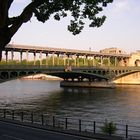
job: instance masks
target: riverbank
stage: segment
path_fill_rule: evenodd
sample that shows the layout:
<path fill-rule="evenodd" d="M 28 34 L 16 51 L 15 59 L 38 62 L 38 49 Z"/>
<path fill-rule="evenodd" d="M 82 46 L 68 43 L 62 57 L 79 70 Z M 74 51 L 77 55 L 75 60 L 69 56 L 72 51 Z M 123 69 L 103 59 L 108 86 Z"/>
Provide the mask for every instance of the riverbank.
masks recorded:
<path fill-rule="evenodd" d="M 57 116 L 52 116 L 48 114 L 36 114 L 32 112 L 27 112 L 26 110 L 26 118 L 24 110 L 20 110 L 16 111 L 17 110 L 12 110 L 0 109 L 0 123 L 2 127 L 6 132 L 4 133 L 10 133 L 7 130 L 8 127 L 11 133 L 12 131 L 15 135 L 16 134 L 19 129 L 21 133 L 18 132 L 21 135 L 18 135 L 23 137 L 22 132 L 30 134 L 31 139 L 35 136 L 31 135 L 38 129 L 38 131 L 42 132 L 42 130 L 51 132 L 60 133 L 66 135 L 71 135 L 82 138 L 86 139 L 93 138 L 91 139 L 106 140 L 118 140 L 127 139 L 131 137 L 131 140 L 139 140 L 137 139 L 132 139 L 140 135 L 139 134 L 139 129 L 134 126 L 126 125 L 123 126 L 125 127 L 124 131 L 121 127 L 124 125 L 117 124 L 115 122 L 115 126 L 116 130 L 114 132 L 110 131 L 102 131 L 102 127 L 108 128 L 109 127 L 105 126 L 105 122 L 101 122 L 90 120 L 84 120 L 72 118 L 66 117 L 68 118 Z M 127 129 L 130 128 L 136 128 L 137 131 L 133 131 L 133 129 Z M 133 134 L 133 132 L 138 132 L 138 133 Z M 30 129 L 34 129 L 32 131 L 28 130 Z M 92 123 L 94 127 L 91 126 Z M 110 122 L 111 121 L 107 122 L 109 124 Z M 131 134 L 131 136 L 129 135 L 127 134 Z M 24 129 L 26 128 L 27 130 Z"/>
<path fill-rule="evenodd" d="M 26 79 L 31 80 L 29 79 L 34 80 L 63 80 L 61 78 L 57 77 L 44 74 L 37 74 L 35 75 L 27 76 L 20 78 L 22 79 Z"/>

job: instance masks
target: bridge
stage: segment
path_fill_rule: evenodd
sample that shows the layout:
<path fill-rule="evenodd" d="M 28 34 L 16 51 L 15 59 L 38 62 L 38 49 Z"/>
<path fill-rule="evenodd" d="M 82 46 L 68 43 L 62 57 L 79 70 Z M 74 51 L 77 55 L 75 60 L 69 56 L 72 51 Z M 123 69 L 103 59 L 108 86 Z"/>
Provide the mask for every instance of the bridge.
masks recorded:
<path fill-rule="evenodd" d="M 63 79 L 65 80 L 63 81 L 73 81 L 71 82 L 80 81 L 78 82 L 87 81 L 91 82 L 98 81 L 114 81 L 125 77 L 126 76 L 133 75 L 133 78 L 136 77 L 139 79 L 140 73 L 140 67 L 102 67 L 104 66 L 96 67 L 73 67 L 69 70 L 70 69 L 65 69 L 65 67 L 61 66 L 49 67 L 45 66 L 23 65 L 1 65 L 0 68 L 0 82 L 3 82 L 8 81 L 14 79 L 20 78 L 26 76 L 38 74 L 42 74 L 41 73 L 59 77 Z"/>
<path fill-rule="evenodd" d="M 7 65 L 0 65 L 0 82 L 8 81 L 9 80 L 26 76 L 30 75 L 41 74 L 39 73 L 48 74 L 53 76 L 57 76 L 61 78 L 65 81 L 70 81 L 74 82 L 77 81 L 81 82 L 86 81 L 92 82 L 99 81 L 112 81 L 116 83 L 127 83 L 140 84 L 140 69 L 139 65 L 129 66 L 130 61 L 132 64 L 132 57 L 133 59 L 133 63 L 139 62 L 140 54 L 139 56 L 139 52 L 136 58 L 136 52 L 134 55 L 130 54 L 120 53 L 116 53 L 96 52 L 92 51 L 76 50 L 69 49 L 42 47 L 34 46 L 16 45 L 10 44 L 6 46 L 5 53 L 6 58 L 5 60 L 5 64 Z M 8 57 L 9 51 L 11 54 L 11 59 L 10 61 L 14 61 L 14 53 L 16 52 L 20 54 L 20 59 L 16 64 L 9 65 L 9 59 Z M 32 53 L 34 57 L 33 61 L 31 64 L 28 58 L 29 53 Z M 25 59 L 26 61 L 25 65 L 21 62 L 25 61 L 23 59 L 23 53 L 27 54 Z M 37 65 L 36 54 L 39 53 L 39 62 Z M 45 62 L 42 56 L 42 54 L 46 54 Z M 42 62 L 44 61 L 45 63 Z"/>
<path fill-rule="evenodd" d="M 102 65 L 106 64 L 108 66 L 115 65 L 113 66 L 118 66 L 118 65 L 122 66 L 127 65 L 127 62 L 130 57 L 130 55 L 129 54 L 119 53 L 105 53 L 92 51 L 68 49 L 58 48 L 54 48 L 35 46 L 19 45 L 15 44 L 8 44 L 5 49 L 5 53 L 6 61 L 7 63 L 9 56 L 9 51 L 11 54 L 11 60 L 14 60 L 14 53 L 17 52 L 20 54 L 20 62 L 24 61 L 23 60 L 23 53 L 27 54 L 26 55 L 25 58 L 28 63 L 29 59 L 29 53 L 31 54 L 32 52 L 33 56 L 33 64 L 36 65 L 37 54 L 39 54 L 39 57 L 40 65 L 42 65 L 43 55 L 44 54 L 45 54 L 46 64 L 44 65 L 48 65 L 47 61 L 48 57 L 51 57 L 52 59 L 52 65 L 60 65 L 60 59 L 63 58 L 63 65 L 68 65 L 79 66 L 79 59 L 81 58 L 83 62 L 83 66 L 87 66 L 86 61 L 86 60 L 90 61 L 90 65 L 95 66 L 97 65 L 97 63 L 102 66 Z M 58 58 L 56 63 L 55 59 L 56 57 Z M 113 61 L 113 65 L 112 63 Z"/>

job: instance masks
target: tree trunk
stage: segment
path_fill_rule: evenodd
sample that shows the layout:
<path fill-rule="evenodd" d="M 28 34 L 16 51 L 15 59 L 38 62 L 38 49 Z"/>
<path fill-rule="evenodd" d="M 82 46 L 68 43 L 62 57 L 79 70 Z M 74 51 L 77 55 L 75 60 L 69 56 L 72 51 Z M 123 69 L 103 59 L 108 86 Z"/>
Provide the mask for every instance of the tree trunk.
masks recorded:
<path fill-rule="evenodd" d="M 6 50 L 5 49 L 5 47 L 11 40 L 11 35 L 9 31 L 8 27 L 3 27 L 5 28 L 0 28 L 0 62 L 2 59 L 2 51 Z"/>
<path fill-rule="evenodd" d="M 2 59 L 2 51 L 0 51 L 0 62 Z"/>

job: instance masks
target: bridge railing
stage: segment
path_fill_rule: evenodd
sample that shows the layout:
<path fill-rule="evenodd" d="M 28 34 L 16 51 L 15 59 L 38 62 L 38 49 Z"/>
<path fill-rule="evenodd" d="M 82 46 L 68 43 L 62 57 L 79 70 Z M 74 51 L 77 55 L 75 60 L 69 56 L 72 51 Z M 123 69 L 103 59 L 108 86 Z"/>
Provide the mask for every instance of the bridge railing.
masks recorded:
<path fill-rule="evenodd" d="M 110 67 L 112 66 L 108 67 L 110 66 L 71 66 L 72 69 L 81 69 L 79 68 L 84 69 L 98 69 L 113 70 L 140 70 L 140 67 L 128 66 L 127 67 L 121 66 L 113 67 L 115 66 Z M 64 65 L 60 66 L 62 65 L 57 66 L 49 65 L 50 66 L 46 65 L 0 65 L 0 69 L 31 69 L 35 68 L 33 69 L 38 68 L 65 68 L 68 66 L 62 66 Z"/>
<path fill-rule="evenodd" d="M 47 69 L 45 68 L 51 69 L 52 68 L 54 69 L 57 68 L 55 69 L 59 68 L 63 68 L 64 70 L 64 66 L 52 66 L 38 65 L 0 65 L 0 69 Z"/>
<path fill-rule="evenodd" d="M 80 119 L 72 117 L 65 117 L 56 115 L 54 116 L 47 114 L 43 114 L 20 110 L 14 110 L 4 109 L 0 109 L 0 118 L 3 119 L 13 120 L 13 122 L 16 121 L 23 122 L 21 123 L 37 124 L 41 125 L 47 128 L 48 127 L 52 127 L 57 128 L 60 130 L 71 130 L 75 131 L 82 132 L 92 135 L 97 135 L 108 136 L 108 135 L 112 136 L 116 136 L 122 138 L 132 138 L 139 139 L 140 135 L 140 126 L 125 125 L 116 123 L 113 123 L 108 121 L 108 123 L 106 126 L 106 120 L 105 122 L 101 122 L 92 120 L 88 120 Z M 113 131 L 114 127 L 113 129 L 112 124 L 114 125 L 115 129 L 115 131 Z"/>

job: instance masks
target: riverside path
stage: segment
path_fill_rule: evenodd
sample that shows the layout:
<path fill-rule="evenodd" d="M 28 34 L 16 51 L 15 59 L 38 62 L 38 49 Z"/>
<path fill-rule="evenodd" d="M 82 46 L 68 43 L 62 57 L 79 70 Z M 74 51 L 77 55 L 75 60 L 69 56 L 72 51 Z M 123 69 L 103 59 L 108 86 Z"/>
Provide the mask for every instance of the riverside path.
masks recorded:
<path fill-rule="evenodd" d="M 0 121 L 0 140 L 94 140 L 96 139 L 87 138 L 80 136 L 73 135 L 64 133 L 62 133 L 54 131 L 45 130 L 37 128 L 27 126 L 23 126 L 13 123 L 6 122 L 2 121 Z"/>

